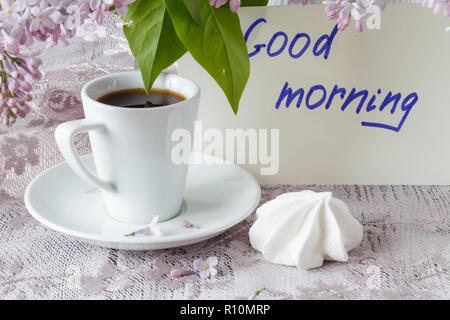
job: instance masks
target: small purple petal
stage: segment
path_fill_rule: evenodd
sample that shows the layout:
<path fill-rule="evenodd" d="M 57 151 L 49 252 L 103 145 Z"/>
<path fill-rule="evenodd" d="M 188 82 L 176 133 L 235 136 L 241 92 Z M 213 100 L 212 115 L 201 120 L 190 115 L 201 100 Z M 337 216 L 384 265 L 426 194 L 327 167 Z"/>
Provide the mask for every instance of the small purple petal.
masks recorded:
<path fill-rule="evenodd" d="M 185 219 L 181 221 L 181 223 L 182 227 L 187 228 L 192 228 L 196 226 L 194 225 L 189 221 Z"/>
<path fill-rule="evenodd" d="M 102 190 L 96 187 L 95 187 L 85 190 L 84 194 L 85 193 L 100 193 L 101 191 Z"/>
<path fill-rule="evenodd" d="M 178 278 L 184 275 L 184 271 L 179 269 L 174 269 L 170 271 L 170 277 L 177 278 Z"/>
<path fill-rule="evenodd" d="M 178 269 L 174 269 L 170 271 L 170 277 L 175 278 L 177 278 L 185 276 L 189 276 L 195 274 L 195 272 L 187 270 Z"/>
<path fill-rule="evenodd" d="M 151 227 L 146 227 L 144 228 L 143 228 L 139 230 L 135 231 L 135 235 L 137 235 L 148 236 L 153 234 Z"/>
<path fill-rule="evenodd" d="M 152 235 L 151 228 L 147 226 L 148 227 L 143 228 L 125 235 L 126 236 L 130 237 L 141 236 L 148 236 Z"/>

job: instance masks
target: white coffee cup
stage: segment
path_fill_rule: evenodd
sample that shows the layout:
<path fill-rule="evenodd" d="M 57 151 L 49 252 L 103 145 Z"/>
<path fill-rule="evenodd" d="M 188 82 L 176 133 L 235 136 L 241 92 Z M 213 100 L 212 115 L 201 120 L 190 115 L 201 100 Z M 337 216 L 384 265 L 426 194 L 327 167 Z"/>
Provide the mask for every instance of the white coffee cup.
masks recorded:
<path fill-rule="evenodd" d="M 159 215 L 160 221 L 168 220 L 178 214 L 182 204 L 188 166 L 184 164 L 175 164 L 171 158 L 172 147 L 177 143 L 171 139 L 172 132 L 177 129 L 187 129 L 193 137 L 193 129 L 199 103 L 200 89 L 193 81 L 177 75 L 163 73 L 156 80 L 152 88 L 168 90 L 184 96 L 185 100 L 171 105 L 153 108 L 129 108 L 106 105 L 96 100 L 109 93 L 127 89 L 143 88 L 143 82 L 140 73 L 136 71 L 107 75 L 89 82 L 83 88 L 81 94 L 85 118 L 60 124 L 56 129 L 55 134 L 56 141 L 65 160 L 80 177 L 101 189 L 104 205 L 110 216 L 117 220 L 128 223 L 149 224 L 155 215 Z M 96 168 L 96 175 L 88 170 L 79 159 L 73 144 L 74 135 L 88 131 Z"/>

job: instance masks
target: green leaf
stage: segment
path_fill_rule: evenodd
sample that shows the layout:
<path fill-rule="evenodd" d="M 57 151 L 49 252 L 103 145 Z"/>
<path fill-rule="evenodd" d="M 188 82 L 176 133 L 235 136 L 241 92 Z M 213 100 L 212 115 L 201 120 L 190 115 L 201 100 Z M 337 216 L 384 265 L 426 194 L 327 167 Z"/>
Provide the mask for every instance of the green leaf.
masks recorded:
<path fill-rule="evenodd" d="M 202 23 L 199 11 L 199 4 L 198 6 L 199 0 L 180 0 L 183 1 L 186 7 L 189 11 L 191 16 L 199 25 L 199 26 L 203 26 L 203 23 Z"/>
<path fill-rule="evenodd" d="M 165 0 L 166 5 L 174 25 L 177 34 L 179 38 L 198 63 L 213 77 L 224 92 L 234 112 L 237 113 L 241 97 L 249 77 L 250 67 L 248 53 L 241 28 L 238 15 L 230 11 L 228 7 L 216 8 L 209 5 L 209 1 L 205 0 L 198 0 L 198 6 L 199 14 L 204 26 L 199 25 L 191 15 L 189 10 L 185 3 L 178 0 Z"/>
<path fill-rule="evenodd" d="M 179 40 L 170 17 L 167 11 L 164 0 L 137 0 L 129 6 L 126 18 L 130 25 L 124 25 L 124 32 L 130 46 L 131 50 L 139 65 L 144 83 L 145 91 L 149 92 L 155 80 L 164 69 L 168 67 L 184 55 L 186 49 L 180 40 Z"/>
<path fill-rule="evenodd" d="M 242 0 L 241 2 L 241 6 L 243 7 L 252 6 L 265 6 L 267 5 L 269 0 Z"/>

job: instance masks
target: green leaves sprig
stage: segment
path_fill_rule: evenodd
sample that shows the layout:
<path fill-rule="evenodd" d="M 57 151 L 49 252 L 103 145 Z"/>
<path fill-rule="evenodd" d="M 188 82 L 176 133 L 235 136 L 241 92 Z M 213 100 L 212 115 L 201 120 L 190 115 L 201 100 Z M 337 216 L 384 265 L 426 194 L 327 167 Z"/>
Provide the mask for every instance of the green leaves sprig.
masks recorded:
<path fill-rule="evenodd" d="M 227 5 L 220 8 L 216 8 L 209 5 L 209 0 L 137 0 L 129 6 L 126 18 L 130 25 L 124 25 L 124 32 L 133 54 L 136 58 L 140 68 L 146 91 L 150 90 L 155 80 L 159 74 L 189 51 L 195 60 L 214 78 L 225 94 L 234 112 L 237 113 L 241 97 L 249 77 L 250 69 L 248 53 L 238 15 L 230 11 Z M 263 6 L 267 5 L 268 0 L 241 0 L 241 6 Z"/>

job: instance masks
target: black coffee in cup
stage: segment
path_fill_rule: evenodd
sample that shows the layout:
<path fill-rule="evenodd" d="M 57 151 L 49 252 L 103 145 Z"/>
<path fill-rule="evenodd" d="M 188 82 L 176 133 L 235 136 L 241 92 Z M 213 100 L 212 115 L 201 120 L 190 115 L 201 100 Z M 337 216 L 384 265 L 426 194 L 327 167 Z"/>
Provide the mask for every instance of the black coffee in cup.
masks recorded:
<path fill-rule="evenodd" d="M 138 89 L 129 89 L 112 92 L 105 95 L 97 99 L 97 101 L 108 105 L 129 108 L 150 108 L 167 106 L 173 104 L 183 101 L 186 98 L 181 95 L 167 90 L 153 89 L 147 94 L 144 89 L 136 88 Z"/>

